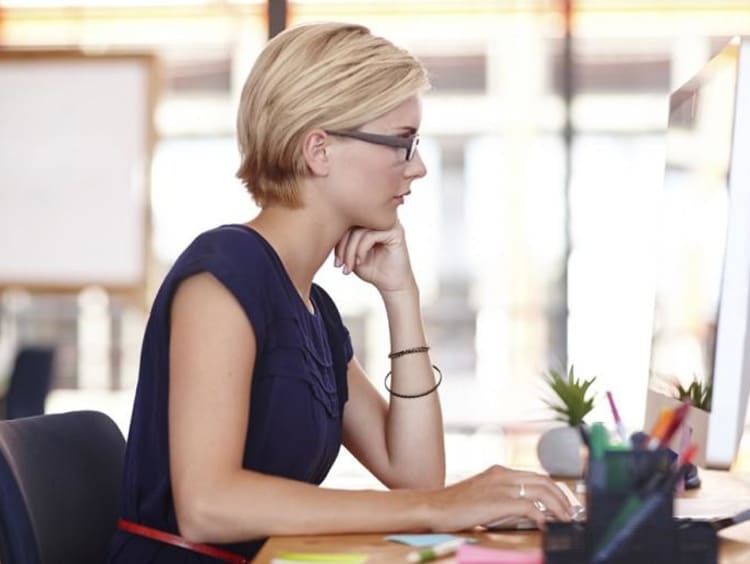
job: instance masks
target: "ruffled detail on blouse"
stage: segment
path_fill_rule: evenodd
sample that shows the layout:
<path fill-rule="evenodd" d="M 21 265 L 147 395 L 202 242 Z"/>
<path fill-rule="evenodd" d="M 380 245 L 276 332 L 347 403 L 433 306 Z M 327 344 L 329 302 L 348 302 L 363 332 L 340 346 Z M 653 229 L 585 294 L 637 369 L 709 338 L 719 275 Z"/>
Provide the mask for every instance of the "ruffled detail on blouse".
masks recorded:
<path fill-rule="evenodd" d="M 321 403 L 330 417 L 338 418 L 340 411 L 333 362 L 324 327 L 318 317 L 309 315 L 307 320 L 297 318 L 278 320 L 268 332 L 267 349 L 263 353 L 264 371 L 270 376 L 304 380 L 310 387 L 314 398 Z M 300 373 L 299 367 L 301 363 L 306 369 Z M 300 357 L 303 362 L 299 362 Z"/>

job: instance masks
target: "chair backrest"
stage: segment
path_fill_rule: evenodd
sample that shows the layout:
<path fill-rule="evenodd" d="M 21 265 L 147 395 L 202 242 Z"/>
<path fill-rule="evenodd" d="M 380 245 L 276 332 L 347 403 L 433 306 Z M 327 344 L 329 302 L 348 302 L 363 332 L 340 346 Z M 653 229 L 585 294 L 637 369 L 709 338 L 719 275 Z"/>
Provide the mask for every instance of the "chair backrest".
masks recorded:
<path fill-rule="evenodd" d="M 101 564 L 105 558 L 109 541 L 114 532 L 119 511 L 122 469 L 126 442 L 116 424 L 105 414 L 93 411 L 72 412 L 0 421 L 0 563 L 5 564 Z"/>
<path fill-rule="evenodd" d="M 5 400 L 6 418 L 17 418 L 43 414 L 45 400 L 51 386 L 54 351 L 53 347 L 34 346 L 22 348 L 17 355 L 14 368 L 10 380 L 7 395 Z"/>

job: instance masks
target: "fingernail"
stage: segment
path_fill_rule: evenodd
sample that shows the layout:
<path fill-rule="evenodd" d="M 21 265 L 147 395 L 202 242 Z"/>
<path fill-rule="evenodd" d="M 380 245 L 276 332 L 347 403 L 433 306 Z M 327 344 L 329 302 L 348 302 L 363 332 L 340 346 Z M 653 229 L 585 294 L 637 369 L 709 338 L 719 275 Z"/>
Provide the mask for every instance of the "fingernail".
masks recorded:
<path fill-rule="evenodd" d="M 351 272 L 348 266 L 346 265 L 344 265 L 342 271 L 343 273 L 348 275 Z"/>
<path fill-rule="evenodd" d="M 340 258 L 336 255 L 334 259 L 334 266 L 338 268 L 339 267 L 342 265 L 342 262 Z"/>

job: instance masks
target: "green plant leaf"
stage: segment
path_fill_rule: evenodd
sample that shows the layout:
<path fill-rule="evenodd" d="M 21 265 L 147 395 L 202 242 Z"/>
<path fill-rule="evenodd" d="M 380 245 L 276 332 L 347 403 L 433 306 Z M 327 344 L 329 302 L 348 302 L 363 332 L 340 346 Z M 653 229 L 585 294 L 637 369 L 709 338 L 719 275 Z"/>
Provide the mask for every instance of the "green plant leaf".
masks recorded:
<path fill-rule="evenodd" d="M 712 392 L 712 387 L 710 382 L 703 379 L 694 374 L 691 383 L 685 388 L 682 383 L 675 379 L 673 383 L 674 391 L 674 396 L 681 401 L 688 401 L 692 406 L 710 412 Z"/>
<path fill-rule="evenodd" d="M 554 400 L 543 399 L 544 403 L 548 406 L 558 415 L 557 419 L 565 421 L 572 427 L 583 423 L 585 417 L 594 407 L 594 395 L 587 397 L 591 387 L 596 378 L 584 379 L 576 376 L 573 364 L 565 376 L 553 369 L 548 370 L 542 377 L 554 395 Z"/>

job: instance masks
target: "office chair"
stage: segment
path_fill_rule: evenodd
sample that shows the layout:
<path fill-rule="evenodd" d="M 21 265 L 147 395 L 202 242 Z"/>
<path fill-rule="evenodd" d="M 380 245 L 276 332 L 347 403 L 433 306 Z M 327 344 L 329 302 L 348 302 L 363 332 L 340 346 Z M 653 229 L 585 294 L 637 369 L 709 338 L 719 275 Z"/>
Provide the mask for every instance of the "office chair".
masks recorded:
<path fill-rule="evenodd" d="M 92 411 L 77 411 L 0 421 L 0 563 L 9 564 L 100 564 L 104 561 L 109 541 L 115 530 L 119 509 L 122 467 L 125 450 L 125 441 L 119 429 L 111 419 L 103 413 Z"/>
<path fill-rule="evenodd" d="M 3 401 L 5 418 L 9 419 L 43 414 L 45 401 L 51 385 L 54 349 L 50 347 L 38 346 L 23 347 L 17 354 L 13 371 L 11 375 L 6 396 Z"/>

